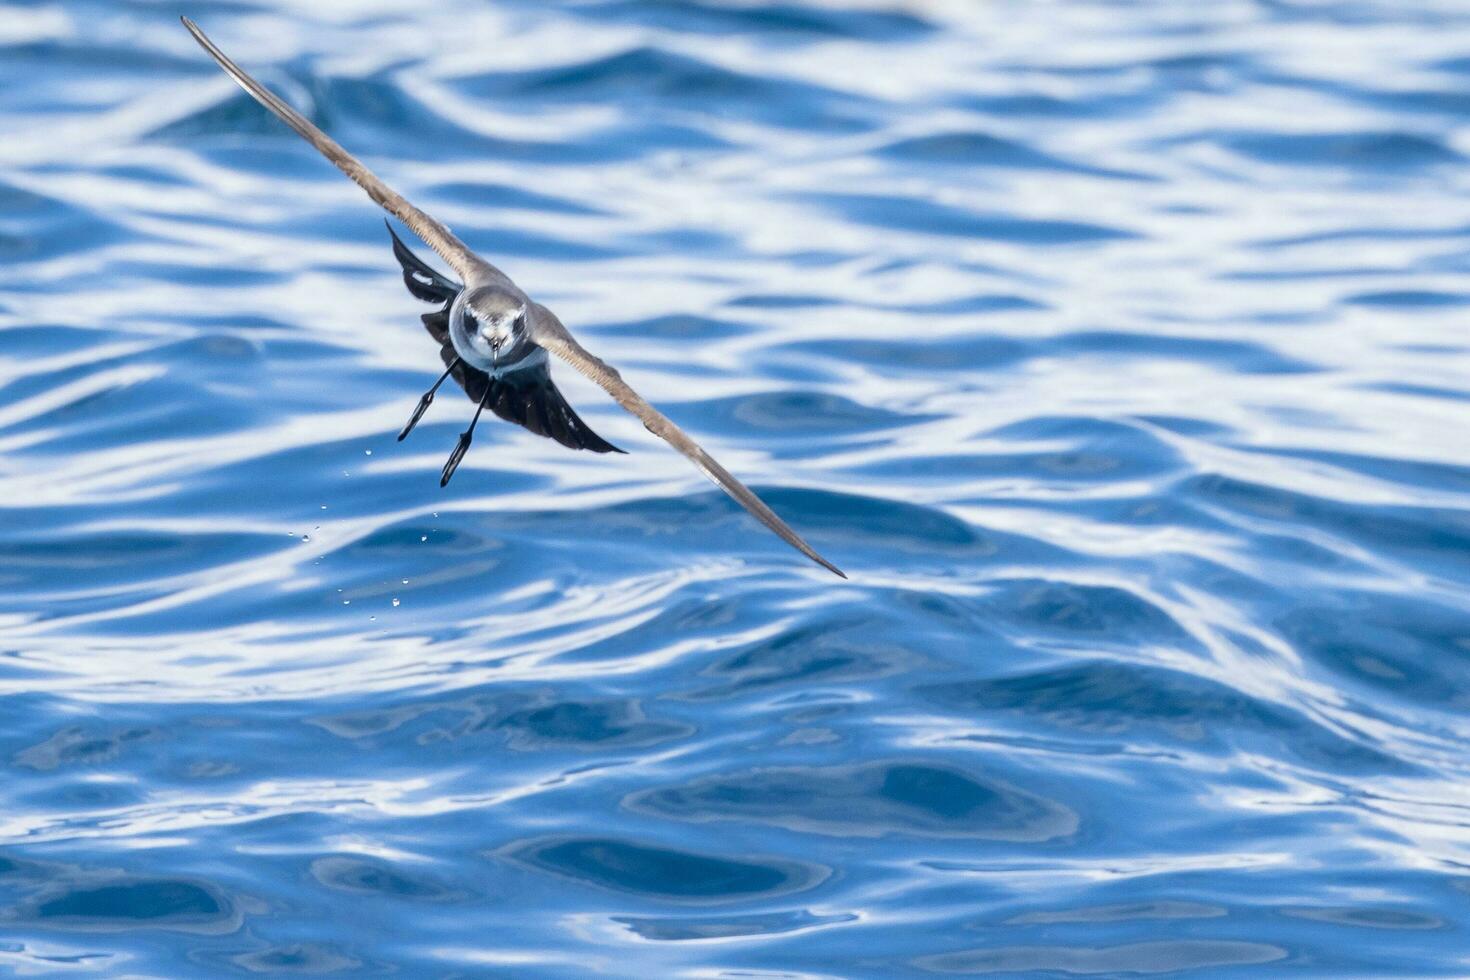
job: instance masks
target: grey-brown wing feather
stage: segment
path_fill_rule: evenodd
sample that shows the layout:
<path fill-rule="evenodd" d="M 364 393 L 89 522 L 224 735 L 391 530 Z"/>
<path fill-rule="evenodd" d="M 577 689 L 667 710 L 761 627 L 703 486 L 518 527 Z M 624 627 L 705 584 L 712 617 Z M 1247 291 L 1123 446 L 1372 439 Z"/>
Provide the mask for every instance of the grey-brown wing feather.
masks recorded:
<path fill-rule="evenodd" d="M 439 254 L 462 276 L 468 277 L 475 271 L 504 278 L 499 271 L 469 250 L 448 228 L 410 203 L 382 181 L 351 154 L 238 66 L 213 44 L 197 25 L 187 17 L 181 17 L 183 24 L 208 54 L 250 95 L 311 144 L 345 174 L 365 190 L 371 199 L 402 221 Z"/>
<path fill-rule="evenodd" d="M 752 491 L 731 474 L 681 429 L 644 399 L 625 382 L 616 370 L 583 348 L 553 313 L 541 304 L 532 304 L 533 316 L 530 323 L 531 337 L 536 343 L 565 361 L 605 390 L 625 409 L 640 419 L 647 429 L 687 457 L 707 476 L 769 529 L 810 559 L 841 577 L 846 578 L 845 573 L 817 553 Z"/>

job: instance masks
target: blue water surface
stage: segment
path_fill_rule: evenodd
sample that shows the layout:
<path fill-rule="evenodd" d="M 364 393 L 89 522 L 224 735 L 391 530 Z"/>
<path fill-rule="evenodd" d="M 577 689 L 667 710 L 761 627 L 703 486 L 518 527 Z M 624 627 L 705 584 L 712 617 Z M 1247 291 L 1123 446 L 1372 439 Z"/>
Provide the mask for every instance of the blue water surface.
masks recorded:
<path fill-rule="evenodd" d="M 171 977 L 329 973 L 415 977 L 1470 976 L 1470 7 L 1461 0 L 1022 2 L 194 0 L 2 0 L 0 39 L 0 974 Z M 473 406 L 446 394 L 406 443 L 394 436 L 440 364 L 394 265 L 380 213 L 356 188 L 228 82 L 177 24 L 180 12 L 544 302 L 852 576 L 844 583 L 789 550 L 573 371 L 555 374 L 587 422 L 631 455 L 580 454 L 491 419 L 447 491 L 437 474 Z"/>

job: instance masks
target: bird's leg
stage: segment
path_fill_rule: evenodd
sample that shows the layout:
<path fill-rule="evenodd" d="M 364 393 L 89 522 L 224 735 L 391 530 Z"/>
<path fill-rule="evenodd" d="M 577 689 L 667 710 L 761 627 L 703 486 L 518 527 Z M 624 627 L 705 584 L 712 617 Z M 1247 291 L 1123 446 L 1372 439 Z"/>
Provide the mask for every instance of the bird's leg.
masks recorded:
<path fill-rule="evenodd" d="M 403 441 L 415 427 L 433 401 L 437 390 L 461 361 L 457 356 L 435 383 L 421 398 L 410 419 L 397 437 L 398 441 Z"/>
<path fill-rule="evenodd" d="M 468 429 L 461 434 L 455 448 L 451 453 L 443 469 L 441 476 L 441 487 L 446 486 L 460 464 L 471 444 L 473 432 L 482 413 L 492 388 L 492 384 L 487 384 L 485 392 L 482 396 Z"/>

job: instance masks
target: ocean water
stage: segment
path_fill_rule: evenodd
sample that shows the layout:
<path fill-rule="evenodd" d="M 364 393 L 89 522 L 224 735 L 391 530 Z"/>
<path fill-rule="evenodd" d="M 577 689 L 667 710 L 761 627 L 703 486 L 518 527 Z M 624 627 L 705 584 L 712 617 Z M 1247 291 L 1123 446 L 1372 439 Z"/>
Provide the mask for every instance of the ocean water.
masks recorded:
<path fill-rule="evenodd" d="M 1462 0 L 811 3 L 797 0 L 403 2 L 6 0 L 0 22 L 0 975 L 142 977 L 327 974 L 421 977 L 1466 976 L 1470 968 L 1470 9 Z M 220 74 L 177 23 L 180 13 L 525 286 L 852 576 L 843 583 L 785 547 L 573 371 L 554 372 L 587 422 L 631 455 L 577 454 L 491 418 L 447 491 L 437 474 L 473 406 L 446 393 L 406 443 L 394 436 L 440 367 L 370 201 Z"/>

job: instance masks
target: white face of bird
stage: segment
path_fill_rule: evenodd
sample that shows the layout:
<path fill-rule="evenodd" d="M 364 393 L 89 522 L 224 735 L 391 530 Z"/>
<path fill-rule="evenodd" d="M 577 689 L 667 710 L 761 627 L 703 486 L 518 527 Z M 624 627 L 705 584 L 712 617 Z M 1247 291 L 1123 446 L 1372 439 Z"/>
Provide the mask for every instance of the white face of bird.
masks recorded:
<path fill-rule="evenodd" d="M 523 298 L 510 291 L 494 287 L 485 287 L 457 301 L 458 316 L 452 323 L 452 332 L 455 346 L 460 354 L 481 370 L 492 370 L 502 356 L 508 354 L 522 343 L 526 329 L 526 306 Z"/>
<path fill-rule="evenodd" d="M 525 305 L 506 293 L 495 292 L 488 295 L 471 297 L 467 303 L 466 315 L 470 332 L 482 343 L 496 350 L 513 347 L 525 329 L 526 310 Z"/>

